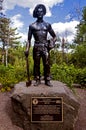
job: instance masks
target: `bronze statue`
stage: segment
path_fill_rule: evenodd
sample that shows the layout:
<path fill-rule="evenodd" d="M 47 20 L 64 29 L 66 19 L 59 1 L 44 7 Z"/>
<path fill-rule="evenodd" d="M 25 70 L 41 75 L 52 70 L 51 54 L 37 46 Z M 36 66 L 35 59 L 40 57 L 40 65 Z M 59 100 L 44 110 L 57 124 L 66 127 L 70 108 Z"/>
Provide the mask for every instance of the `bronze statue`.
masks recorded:
<path fill-rule="evenodd" d="M 49 56 L 49 50 L 54 47 L 56 40 L 56 36 L 50 24 L 44 21 L 43 18 L 43 17 L 46 13 L 46 9 L 44 5 L 42 4 L 40 4 L 36 6 L 33 12 L 33 17 L 36 18 L 37 18 L 37 20 L 29 26 L 28 37 L 28 42 L 25 53 L 26 57 L 28 57 L 29 47 L 30 49 L 32 34 L 33 36 L 35 41 L 34 43 L 33 52 L 34 68 L 34 77 L 36 81 L 34 85 L 37 86 L 40 84 L 40 59 L 42 58 L 44 69 L 44 76 L 45 84 L 48 86 L 52 86 L 50 82 L 50 71 Z M 49 32 L 52 37 L 52 39 L 51 40 L 47 40 L 47 36 Z"/>

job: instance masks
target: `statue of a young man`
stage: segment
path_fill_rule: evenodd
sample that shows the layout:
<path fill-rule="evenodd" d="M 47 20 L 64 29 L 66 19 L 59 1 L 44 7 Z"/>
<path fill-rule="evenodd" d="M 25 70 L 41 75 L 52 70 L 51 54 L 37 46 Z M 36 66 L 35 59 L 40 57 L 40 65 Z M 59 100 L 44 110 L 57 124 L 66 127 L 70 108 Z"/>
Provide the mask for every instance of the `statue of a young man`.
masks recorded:
<path fill-rule="evenodd" d="M 46 13 L 46 9 L 44 5 L 40 4 L 36 6 L 33 12 L 33 17 L 36 18 L 37 18 L 37 20 L 29 26 L 28 37 L 28 43 L 26 49 L 25 55 L 28 56 L 29 48 L 30 48 L 32 35 L 33 35 L 35 41 L 34 44 L 33 52 L 34 68 L 34 77 L 36 81 L 34 85 L 37 86 L 40 84 L 40 59 L 41 57 L 43 61 L 44 71 L 44 76 L 45 84 L 49 86 L 52 86 L 50 82 L 50 71 L 49 56 L 49 51 L 48 44 L 49 40 L 47 40 L 47 36 L 49 32 L 52 37 L 51 43 L 55 43 L 56 39 L 56 36 L 50 24 L 44 21 L 43 18 L 43 17 Z"/>

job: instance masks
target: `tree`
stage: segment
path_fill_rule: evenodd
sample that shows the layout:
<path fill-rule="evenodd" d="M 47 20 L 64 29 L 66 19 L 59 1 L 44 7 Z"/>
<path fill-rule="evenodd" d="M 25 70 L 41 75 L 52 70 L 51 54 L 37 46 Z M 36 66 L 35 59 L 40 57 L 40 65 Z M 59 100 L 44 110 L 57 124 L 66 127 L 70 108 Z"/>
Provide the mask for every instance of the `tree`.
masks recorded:
<path fill-rule="evenodd" d="M 73 64 L 77 67 L 82 68 L 86 67 L 86 45 L 78 45 L 75 50 L 76 51 L 72 54 L 71 59 L 70 63 L 72 61 Z"/>
<path fill-rule="evenodd" d="M 85 6 L 82 11 L 82 18 L 79 24 L 78 26 L 77 24 L 77 33 L 75 39 L 74 43 L 75 42 L 76 43 L 75 50 L 73 53 L 72 58 L 72 62 L 78 67 L 85 67 L 86 65 L 86 52 L 85 54 L 86 50 L 86 6 Z"/>
<path fill-rule="evenodd" d="M 78 44 L 81 44 L 86 43 L 86 6 L 85 6 L 82 11 L 82 20 L 81 20 L 79 25 L 77 25 L 76 29 L 77 27 L 77 34 L 75 38 L 75 42 Z"/>
<path fill-rule="evenodd" d="M 19 34 L 17 33 L 16 32 L 17 28 L 15 28 L 13 29 L 10 25 L 11 22 L 10 19 L 3 17 L 1 17 L 0 20 L 0 41 L 2 44 L 2 63 L 6 65 L 7 65 L 8 50 L 9 47 L 14 47 L 18 46 L 19 42 L 20 41 L 16 41 L 21 37 L 16 36 Z"/>

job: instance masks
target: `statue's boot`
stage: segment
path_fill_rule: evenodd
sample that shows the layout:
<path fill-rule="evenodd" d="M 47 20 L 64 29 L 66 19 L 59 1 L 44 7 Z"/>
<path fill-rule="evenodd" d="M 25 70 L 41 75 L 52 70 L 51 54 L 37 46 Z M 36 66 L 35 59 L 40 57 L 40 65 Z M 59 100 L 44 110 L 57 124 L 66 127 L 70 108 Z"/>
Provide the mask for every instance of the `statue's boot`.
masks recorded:
<path fill-rule="evenodd" d="M 50 83 L 50 80 L 45 80 L 45 85 L 49 86 L 50 87 L 54 86 Z"/>
<path fill-rule="evenodd" d="M 34 86 L 38 86 L 40 84 L 40 80 L 36 80 L 36 83 L 35 81 Z"/>

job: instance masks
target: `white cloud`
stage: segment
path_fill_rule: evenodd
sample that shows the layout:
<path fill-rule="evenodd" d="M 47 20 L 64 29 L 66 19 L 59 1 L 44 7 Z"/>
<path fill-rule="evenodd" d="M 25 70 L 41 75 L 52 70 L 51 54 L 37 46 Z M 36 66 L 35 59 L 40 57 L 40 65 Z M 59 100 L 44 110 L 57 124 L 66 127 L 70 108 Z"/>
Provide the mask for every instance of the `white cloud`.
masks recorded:
<path fill-rule="evenodd" d="M 18 33 L 18 36 L 21 36 L 20 41 L 22 43 L 25 41 L 27 41 L 27 36 L 28 38 L 27 32 L 28 34 L 28 29 L 27 27 L 26 32 L 23 32 L 24 26 L 24 24 L 22 20 L 21 22 L 21 17 L 23 17 L 19 14 L 15 15 L 14 16 L 10 18 L 12 23 L 11 27 L 12 25 L 12 28 L 17 28 L 16 33 Z M 32 43 L 34 41 L 32 36 Z"/>
<path fill-rule="evenodd" d="M 72 42 L 72 40 L 73 40 L 76 33 L 76 28 L 74 28 L 78 25 L 76 24 L 79 24 L 79 21 L 72 21 L 63 23 L 61 22 L 52 24 L 52 26 L 54 30 L 58 35 L 58 36 L 67 38 L 68 42 Z"/>
<path fill-rule="evenodd" d="M 19 33 L 18 37 L 19 36 L 21 36 L 20 42 L 23 42 L 27 40 L 27 31 L 26 33 L 22 33 L 23 28 L 24 24 L 22 20 L 21 22 L 21 17 L 23 17 L 19 14 L 15 15 L 14 16 L 10 18 L 12 23 L 12 25 L 11 23 L 12 28 L 17 28 L 16 33 Z"/>
<path fill-rule="evenodd" d="M 17 27 L 18 30 L 21 30 L 24 24 L 20 19 L 22 17 L 21 14 L 18 14 L 16 15 L 12 17 L 11 16 L 12 27 L 15 28 Z"/>
<path fill-rule="evenodd" d="M 19 36 L 21 36 L 20 41 L 22 43 L 25 41 L 27 41 L 27 33 L 23 33 L 19 32 Z"/>
<path fill-rule="evenodd" d="M 34 0 L 36 1 L 32 0 L 31 1 L 29 0 L 4 0 L 3 5 L 3 6 L 5 10 L 9 9 L 10 10 L 14 9 L 15 5 L 16 5 L 26 8 L 26 7 L 30 9 L 31 10 L 29 10 L 31 14 L 33 9 L 37 4 L 44 4 L 45 5 L 47 10 L 47 14 L 45 15 L 50 16 L 51 16 L 51 13 L 49 8 L 51 8 L 55 5 L 63 2 L 65 0 Z"/>

